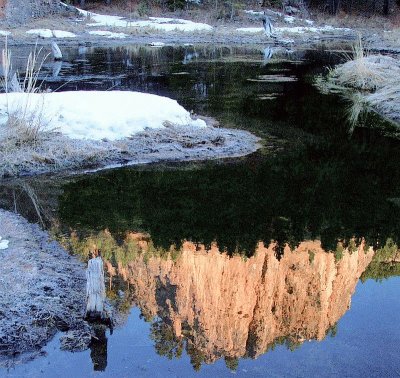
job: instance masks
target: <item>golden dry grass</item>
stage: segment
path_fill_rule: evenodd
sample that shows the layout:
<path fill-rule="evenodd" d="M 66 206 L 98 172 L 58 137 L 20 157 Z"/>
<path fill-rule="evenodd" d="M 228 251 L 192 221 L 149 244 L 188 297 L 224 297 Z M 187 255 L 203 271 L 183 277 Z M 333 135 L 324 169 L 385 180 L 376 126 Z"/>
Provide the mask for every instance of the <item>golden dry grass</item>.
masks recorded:
<path fill-rule="evenodd" d="M 389 56 L 379 55 L 369 55 L 364 49 L 360 37 L 353 48 L 352 59 L 336 67 L 330 71 L 326 78 L 317 80 L 316 84 L 323 93 L 331 92 L 340 93 L 350 100 L 353 105 L 349 108 L 349 118 L 350 124 L 354 126 L 359 116 L 368 105 L 379 112 L 386 117 L 398 123 L 400 122 L 400 60 Z"/>

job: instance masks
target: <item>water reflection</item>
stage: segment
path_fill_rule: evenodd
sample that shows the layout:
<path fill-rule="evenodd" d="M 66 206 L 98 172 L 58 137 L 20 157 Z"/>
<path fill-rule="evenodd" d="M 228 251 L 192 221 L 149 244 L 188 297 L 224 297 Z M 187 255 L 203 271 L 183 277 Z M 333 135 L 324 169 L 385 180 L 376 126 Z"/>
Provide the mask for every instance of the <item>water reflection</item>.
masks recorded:
<path fill-rule="evenodd" d="M 278 345 L 285 345 L 292 350 L 309 340 L 323 340 L 326 336 L 335 334 L 337 322 L 350 307 L 351 298 L 358 280 L 372 260 L 374 252 L 362 243 L 349 249 L 343 249 L 340 256 L 325 252 L 318 241 L 304 241 L 295 250 L 286 245 L 280 260 L 276 256 L 274 242 L 267 246 L 259 243 L 253 256 L 247 259 L 237 253 L 231 256 L 221 252 L 214 243 L 209 249 L 202 245 L 186 241 L 178 248 L 172 246 L 167 250 L 155 247 L 150 237 L 141 233 L 129 233 L 122 243 L 118 243 L 107 230 L 95 236 L 81 239 L 75 234 L 65 240 L 73 251 L 86 257 L 89 250 L 101 249 L 109 281 L 108 296 L 118 304 L 120 311 L 126 311 L 131 306 L 139 306 L 144 318 L 151 323 L 151 334 L 157 353 L 168 358 L 180 358 L 184 349 L 190 357 L 193 366 L 197 371 L 203 363 L 209 364 L 223 357 L 231 369 L 239 358 L 256 358 Z M 121 300 L 121 289 L 126 290 Z"/>
<path fill-rule="evenodd" d="M 398 140 L 383 137 L 381 131 L 355 127 L 350 138 L 344 121 L 345 105 L 338 97 L 321 95 L 309 84 L 309 78 L 333 57 L 310 52 L 301 52 L 294 55 L 280 51 L 188 47 L 152 49 L 134 47 L 111 49 L 82 48 L 67 51 L 60 71 L 49 65 L 44 68 L 58 76 L 46 75 L 46 85 L 66 89 L 108 89 L 143 90 L 176 98 L 189 109 L 216 117 L 225 125 L 247 128 L 263 136 L 266 148 L 259 153 L 235 163 L 129 169 L 65 178 L 44 177 L 4 182 L 0 187 L 0 206 L 15 210 L 65 236 L 63 242 L 74 252 L 86 257 L 88 251 L 101 250 L 106 263 L 108 296 L 117 310 L 120 324 L 124 323 L 132 306 L 139 306 L 144 319 L 151 323 L 150 336 L 158 353 L 169 358 L 189 355 L 194 369 L 222 358 L 231 370 L 237 369 L 239 358 L 255 358 L 283 343 L 292 350 L 310 340 L 322 340 L 337 333 L 336 324 L 348 309 L 358 279 L 382 279 L 400 274 L 397 251 L 400 240 L 400 152 Z M 102 329 L 90 347 L 94 370 L 105 370 L 108 362 L 107 349 L 110 342 Z M 367 115 L 364 123 L 379 128 L 388 126 L 372 115 Z M 279 81 L 283 74 L 292 78 L 288 82 Z"/>

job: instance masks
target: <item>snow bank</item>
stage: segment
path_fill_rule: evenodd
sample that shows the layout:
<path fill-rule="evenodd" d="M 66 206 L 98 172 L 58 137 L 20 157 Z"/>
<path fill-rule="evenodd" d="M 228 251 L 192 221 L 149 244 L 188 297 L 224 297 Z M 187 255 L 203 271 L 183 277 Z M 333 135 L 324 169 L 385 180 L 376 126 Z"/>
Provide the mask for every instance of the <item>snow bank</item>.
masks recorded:
<path fill-rule="evenodd" d="M 66 31 L 59 30 L 41 29 L 31 29 L 25 32 L 28 34 L 30 34 L 43 38 L 53 38 L 51 37 L 60 38 L 75 38 L 77 35 L 73 33 Z"/>
<path fill-rule="evenodd" d="M 149 128 L 162 128 L 169 123 L 178 126 L 206 127 L 206 123 L 202 120 L 193 120 L 188 112 L 174 100 L 164 97 L 145 93 L 118 91 L 74 91 L 72 92 L 63 92 L 32 94 L 20 93 L 0 94 L 0 125 L 5 123 L 8 119 L 7 102 L 10 113 L 18 113 L 27 106 L 29 117 L 40 119 L 43 125 L 61 132 L 74 139 L 89 139 L 100 140 L 104 138 L 111 140 L 120 139 Z"/>
<path fill-rule="evenodd" d="M 173 31 L 193 32 L 194 31 L 212 31 L 213 27 L 204 23 L 198 23 L 183 19 L 156 17 L 151 17 L 147 20 L 133 21 L 119 16 L 103 15 L 82 10 L 77 8 L 80 14 L 85 17 L 91 22 L 86 25 L 94 27 L 99 27 L 101 26 L 127 28 L 128 27 L 143 28 L 141 27 L 151 28 L 168 32 Z"/>

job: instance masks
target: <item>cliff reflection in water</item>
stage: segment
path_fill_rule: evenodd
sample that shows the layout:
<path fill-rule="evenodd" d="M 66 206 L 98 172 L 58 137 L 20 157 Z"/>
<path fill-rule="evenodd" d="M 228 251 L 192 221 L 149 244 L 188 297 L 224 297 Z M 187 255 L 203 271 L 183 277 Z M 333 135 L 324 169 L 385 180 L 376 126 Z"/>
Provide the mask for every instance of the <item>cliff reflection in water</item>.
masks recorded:
<path fill-rule="evenodd" d="M 271 243 L 267 248 L 260 242 L 253 257 L 247 258 L 237 254 L 231 256 L 220 252 L 215 243 L 207 251 L 204 246 L 185 241 L 178 250 L 172 247 L 170 251 L 155 248 L 149 236 L 138 233 L 129 233 L 121 246 L 117 244 L 108 231 L 80 242 L 75 234 L 70 240 L 73 249 L 85 256 L 88 249 L 100 248 L 106 261 L 106 270 L 111 280 L 108 285 L 111 299 L 124 285 L 126 289 L 126 298 L 130 305 L 139 307 L 146 320 L 151 321 L 151 330 L 157 352 L 170 358 L 179 357 L 185 348 L 191 359 L 192 364 L 196 370 L 204 363 L 209 363 L 224 357 L 228 366 L 234 367 L 238 358 L 246 357 L 255 358 L 277 345 L 285 343 L 292 350 L 307 340 L 323 340 L 329 332 L 336 332 L 336 324 L 349 308 L 352 294 L 360 277 L 371 261 L 374 253 L 371 249 L 366 249 L 363 244 L 351 250 L 344 250 L 340 259 L 322 249 L 320 241 L 305 241 L 292 251 L 287 245 L 280 259 L 277 258 L 275 245 Z"/>

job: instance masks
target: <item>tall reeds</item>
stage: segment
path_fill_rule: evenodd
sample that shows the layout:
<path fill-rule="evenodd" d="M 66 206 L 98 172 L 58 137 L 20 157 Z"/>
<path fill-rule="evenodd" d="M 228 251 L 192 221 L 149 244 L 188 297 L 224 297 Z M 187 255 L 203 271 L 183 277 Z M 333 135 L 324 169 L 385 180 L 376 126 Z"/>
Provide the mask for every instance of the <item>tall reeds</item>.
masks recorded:
<path fill-rule="evenodd" d="M 5 48 L 2 51 L 2 60 L 3 76 L 1 83 L 6 96 L 7 108 L 7 120 L 6 124 L 0 127 L 4 127 L 8 139 L 13 141 L 17 146 L 23 144 L 34 144 L 38 143 L 41 132 L 45 130 L 48 126 L 43 116 L 44 99 L 41 101 L 32 101 L 32 95 L 40 92 L 39 75 L 43 65 L 49 55 L 44 55 L 42 49 L 35 48 L 28 56 L 24 75 L 21 80 L 18 72 L 13 72 L 11 54 L 6 42 Z"/>

